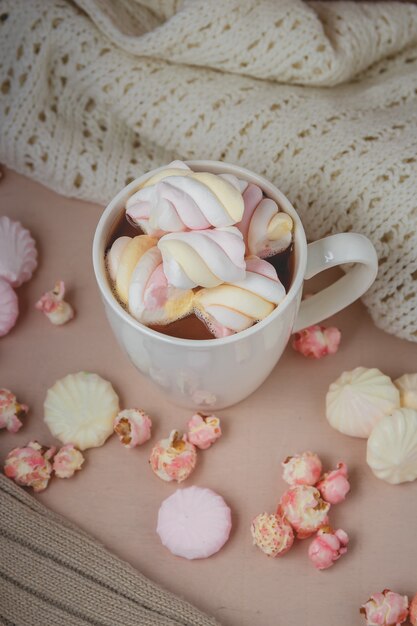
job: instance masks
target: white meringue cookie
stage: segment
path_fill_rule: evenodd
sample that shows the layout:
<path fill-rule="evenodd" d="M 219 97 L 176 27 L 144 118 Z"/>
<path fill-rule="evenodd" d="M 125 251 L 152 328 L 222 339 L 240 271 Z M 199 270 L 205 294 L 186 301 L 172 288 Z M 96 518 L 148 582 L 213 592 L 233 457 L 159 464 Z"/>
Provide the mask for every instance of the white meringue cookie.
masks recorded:
<path fill-rule="evenodd" d="M 275 270 L 271 264 L 256 257 L 249 257 L 246 261 L 247 268 L 244 280 L 228 284 L 224 284 L 214 288 L 200 290 L 194 297 L 194 311 L 204 321 L 216 337 L 223 336 L 246 329 L 269 315 L 285 296 L 285 289 L 279 280 Z"/>
<path fill-rule="evenodd" d="M 126 212 L 129 219 L 138 225 L 149 235 L 160 236 L 164 233 L 191 230 L 201 230 L 211 227 L 223 227 L 233 225 L 242 218 L 244 206 L 242 194 L 240 190 L 228 180 L 223 177 L 204 172 L 196 173 L 186 171 L 179 175 L 175 175 L 173 169 L 168 169 L 169 175 L 161 177 L 151 185 L 148 181 L 134 194 L 129 198 L 126 204 Z M 155 181 L 155 177 L 149 180 Z"/>
<path fill-rule="evenodd" d="M 351 371 L 344 372 L 335 382 L 330 385 L 326 398 L 326 416 L 331 426 L 342 433 L 350 436 L 367 438 L 378 421 L 386 415 L 390 415 L 392 411 L 400 406 L 400 396 L 397 389 L 389 377 L 376 368 L 358 367 Z"/>
<path fill-rule="evenodd" d="M 403 407 L 415 409 L 417 410 L 417 372 L 412 374 L 405 374 L 396 380 L 394 382 L 395 386 L 399 389 L 401 406 Z"/>
<path fill-rule="evenodd" d="M 182 289 L 188 289 L 199 286 L 204 287 L 213 287 L 225 282 L 230 282 L 241 280 L 245 277 L 244 244 L 242 236 L 238 229 L 234 227 L 166 234 L 159 240 L 158 245 L 163 257 L 164 269 L 169 284 Z"/>
<path fill-rule="evenodd" d="M 391 416 L 386 416 L 377 423 L 370 434 L 367 444 L 367 463 L 377 477 L 391 484 L 396 484 L 413 481 L 417 478 L 417 410 L 402 408 L 394 411 Z"/>

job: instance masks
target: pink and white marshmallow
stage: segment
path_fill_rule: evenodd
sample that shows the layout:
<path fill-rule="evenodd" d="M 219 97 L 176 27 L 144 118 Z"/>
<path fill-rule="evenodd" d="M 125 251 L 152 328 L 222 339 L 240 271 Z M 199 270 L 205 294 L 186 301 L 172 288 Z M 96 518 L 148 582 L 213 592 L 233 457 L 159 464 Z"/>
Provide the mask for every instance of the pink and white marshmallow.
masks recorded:
<path fill-rule="evenodd" d="M 339 347 L 341 336 L 339 329 L 332 327 L 326 328 L 323 326 L 313 325 L 294 334 L 293 338 L 292 347 L 298 352 L 304 356 L 319 359 L 327 355 L 336 353 Z"/>
<path fill-rule="evenodd" d="M 126 409 L 119 412 L 114 421 L 114 431 L 119 437 L 121 443 L 127 448 L 133 448 L 143 444 L 151 438 L 152 423 L 150 417 L 141 409 L 133 408 L 135 409 Z"/>
<path fill-rule="evenodd" d="M 144 183 L 140 189 L 129 198 L 126 204 L 126 212 L 129 219 L 136 224 L 147 234 L 159 237 L 166 233 L 207 229 L 213 227 L 222 227 L 231 226 L 241 220 L 244 209 L 244 204 L 242 194 L 234 181 L 211 173 L 192 171 L 183 163 L 183 167 L 168 167 L 153 176 Z"/>
<path fill-rule="evenodd" d="M 25 447 L 13 449 L 6 457 L 4 468 L 4 472 L 7 477 L 11 478 L 20 485 L 33 488 L 35 492 L 43 491 L 48 485 L 52 471 L 52 466 L 50 462 L 56 451 L 55 446 L 48 449 L 44 448 L 36 441 L 31 441 Z"/>
<path fill-rule="evenodd" d="M 215 337 L 227 336 L 245 329 L 266 317 L 282 302 L 286 294 L 285 290 L 277 275 L 275 268 L 268 262 L 257 257 L 247 257 L 246 262 L 246 270 L 244 279 L 220 285 L 214 288 L 201 290 L 196 293 L 194 299 L 194 310 L 197 316 L 204 321 Z"/>
<path fill-rule="evenodd" d="M 179 431 L 173 430 L 168 438 L 160 440 L 152 449 L 150 457 L 150 465 L 155 474 L 163 480 L 168 482 L 172 481 L 181 482 L 188 478 L 194 469 L 197 461 L 197 452 L 195 446 L 187 440 L 186 435 L 180 436 Z"/>
<path fill-rule="evenodd" d="M 294 541 L 294 533 L 291 525 L 286 519 L 276 514 L 262 513 L 255 517 L 251 525 L 251 531 L 253 542 L 258 548 L 268 556 L 275 558 L 283 555 L 290 550 Z"/>
<path fill-rule="evenodd" d="M 365 617 L 367 626 L 399 626 L 406 621 L 408 614 L 408 597 L 391 591 L 388 588 L 383 591 L 373 594 L 367 602 L 361 607 L 360 611 Z"/>
<path fill-rule="evenodd" d="M 296 485 L 287 490 L 282 496 L 277 510 L 277 514 L 286 518 L 296 532 L 299 539 L 303 539 L 310 536 L 323 526 L 328 525 L 328 513 L 331 505 L 321 498 L 320 493 L 315 487 L 307 485 Z"/>
<path fill-rule="evenodd" d="M 187 435 L 188 440 L 199 449 L 203 450 L 207 449 L 221 437 L 222 431 L 221 433 L 220 420 L 216 416 L 212 415 L 205 416 L 200 413 L 195 413 L 187 423 L 188 432 Z"/>
<path fill-rule="evenodd" d="M 144 252 L 137 261 L 130 276 L 127 290 L 128 298 L 128 308 L 131 315 L 144 324 L 168 324 L 190 313 L 192 309 L 193 291 L 178 289 L 169 285 L 164 272 L 161 251 L 154 245 Z M 113 244 L 107 255 L 107 264 L 110 277 L 115 282 L 124 250 L 132 239 L 128 237 L 119 237 Z"/>
<path fill-rule="evenodd" d="M 275 201 L 264 196 L 260 186 L 250 183 L 243 193 L 244 207 L 244 214 L 238 226 L 244 237 L 247 249 L 247 254 L 266 258 L 285 251 L 291 244 L 292 240 L 293 220 L 287 213 L 282 212 Z"/>
<path fill-rule="evenodd" d="M 346 532 L 341 529 L 334 531 L 329 527 L 324 527 L 319 529 L 317 535 L 310 544 L 308 551 L 308 555 L 314 566 L 319 570 L 323 570 L 332 566 L 334 562 L 347 552 L 347 546 L 349 538 Z"/>
<path fill-rule="evenodd" d="M 8 389 L 2 388 L 0 391 L 0 429 L 6 428 L 9 432 L 14 433 L 18 432 L 23 425 L 20 418 L 24 417 L 30 408 L 25 404 L 20 404 L 17 400 L 16 396 L 10 391 Z"/>
<path fill-rule="evenodd" d="M 198 286 L 208 288 L 217 286 L 225 282 L 233 282 L 243 280 L 245 276 L 246 263 L 244 259 L 245 253 L 245 247 L 242 235 L 235 226 L 224 227 L 204 230 L 183 232 L 175 232 L 164 235 L 158 242 L 158 247 L 162 254 L 164 270 L 169 284 L 181 289 L 191 289 Z"/>
<path fill-rule="evenodd" d="M 58 478 L 69 478 L 73 476 L 75 472 L 81 470 L 83 464 L 85 459 L 80 451 L 72 444 L 67 444 L 62 447 L 59 450 L 55 455 L 53 461 L 53 470 Z"/>
<path fill-rule="evenodd" d="M 62 325 L 71 320 L 74 316 L 74 311 L 71 305 L 64 300 L 65 292 L 65 285 L 64 281 L 60 280 L 56 282 L 53 290 L 49 291 L 42 295 L 42 296 L 36 304 L 35 308 L 43 312 L 52 324 L 57 325 Z"/>
<path fill-rule="evenodd" d="M 315 485 L 321 476 L 322 470 L 322 464 L 320 459 L 317 454 L 309 451 L 307 451 L 297 455 L 287 457 L 282 464 L 283 470 L 283 479 L 290 485 Z"/>
<path fill-rule="evenodd" d="M 337 465 L 337 469 L 326 473 L 323 476 L 316 486 L 320 492 L 323 499 L 330 504 L 337 504 L 345 500 L 346 496 L 350 490 L 350 484 L 348 478 L 348 470 L 346 464 L 341 462 Z"/>

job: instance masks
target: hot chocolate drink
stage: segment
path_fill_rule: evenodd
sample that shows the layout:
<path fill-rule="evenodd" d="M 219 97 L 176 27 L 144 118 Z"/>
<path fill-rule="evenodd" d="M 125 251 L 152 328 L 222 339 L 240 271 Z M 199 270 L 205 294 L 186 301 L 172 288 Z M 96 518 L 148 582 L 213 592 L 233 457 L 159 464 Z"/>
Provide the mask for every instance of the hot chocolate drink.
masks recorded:
<path fill-rule="evenodd" d="M 156 331 L 179 338 L 198 340 L 227 336 L 245 329 L 264 318 L 282 302 L 291 284 L 293 269 L 292 219 L 272 200 L 266 197 L 258 186 L 226 174 L 194 173 L 184 163 L 176 161 L 147 180 L 129 199 L 109 239 L 106 255 L 108 275 L 116 299 L 136 319 Z"/>

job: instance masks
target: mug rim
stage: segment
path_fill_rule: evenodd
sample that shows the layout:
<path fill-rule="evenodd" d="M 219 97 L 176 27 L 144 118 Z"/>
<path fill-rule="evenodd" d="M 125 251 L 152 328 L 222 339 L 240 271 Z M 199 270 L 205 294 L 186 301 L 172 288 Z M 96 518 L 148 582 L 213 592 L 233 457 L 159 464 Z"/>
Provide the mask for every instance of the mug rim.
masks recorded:
<path fill-rule="evenodd" d="M 120 214 L 121 206 L 143 181 L 167 167 L 167 165 L 157 168 L 138 177 L 123 188 L 112 198 L 103 211 L 95 230 L 92 249 L 92 256 L 95 278 L 101 294 L 105 301 L 122 320 L 145 335 L 171 345 L 181 345 L 191 348 L 214 347 L 233 343 L 241 339 L 247 338 L 266 327 L 282 314 L 296 297 L 304 280 L 307 261 L 307 245 L 305 233 L 300 217 L 287 197 L 274 185 L 265 178 L 245 168 L 221 161 L 201 160 L 185 160 L 186 165 L 197 171 L 209 171 L 213 173 L 230 173 L 260 186 L 268 197 L 277 198 L 280 207 L 292 217 L 294 224 L 294 249 L 295 261 L 294 274 L 290 288 L 284 299 L 267 317 L 244 330 L 226 337 L 208 339 L 189 339 L 170 336 L 151 329 L 137 320 L 124 309 L 114 296 L 107 277 L 104 259 L 105 246 L 110 232 Z"/>

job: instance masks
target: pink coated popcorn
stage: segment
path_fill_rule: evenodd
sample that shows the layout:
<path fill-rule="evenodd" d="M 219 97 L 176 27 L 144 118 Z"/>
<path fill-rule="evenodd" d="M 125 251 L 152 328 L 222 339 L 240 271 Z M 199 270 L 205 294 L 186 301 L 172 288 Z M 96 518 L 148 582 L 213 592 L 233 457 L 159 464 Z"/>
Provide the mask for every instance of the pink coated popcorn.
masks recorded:
<path fill-rule="evenodd" d="M 334 531 L 329 527 L 322 527 L 318 532 L 316 536 L 309 546 L 308 555 L 314 566 L 319 570 L 323 570 L 332 566 L 334 562 L 347 552 L 347 546 L 349 538 L 346 532 L 341 529 Z"/>
<path fill-rule="evenodd" d="M 220 420 L 214 415 L 205 416 L 200 413 L 195 413 L 187 423 L 188 431 L 187 438 L 192 444 L 201 449 L 204 450 L 210 447 L 222 435 L 220 424 Z"/>
<path fill-rule="evenodd" d="M 178 431 L 174 430 L 170 433 L 169 438 L 160 440 L 154 447 L 151 452 L 150 461 L 151 468 L 158 477 L 165 481 L 173 481 L 182 482 L 191 474 L 195 467 L 197 458 L 197 452 L 195 446 L 187 440 L 184 434 L 181 438 Z"/>
<path fill-rule="evenodd" d="M 298 485 L 290 488 L 282 496 L 277 510 L 277 514 L 286 518 L 296 532 L 299 539 L 303 539 L 309 537 L 321 527 L 327 525 L 328 521 L 328 513 L 330 508 L 330 504 L 321 499 L 320 493 L 315 487 L 307 485 Z"/>
<path fill-rule="evenodd" d="M 61 280 L 56 282 L 54 289 L 45 293 L 36 304 L 35 308 L 43 312 L 54 325 L 62 325 L 71 320 L 74 316 L 74 311 L 70 304 L 64 300 L 65 290 L 65 283 Z"/>
<path fill-rule="evenodd" d="M 51 477 L 52 467 L 50 460 L 56 452 L 56 448 L 52 447 L 48 449 L 44 448 L 36 441 L 30 441 L 26 447 L 13 449 L 6 457 L 4 469 L 5 475 L 13 479 L 20 485 L 34 488 L 35 492 L 43 491 L 47 487 Z"/>
<path fill-rule="evenodd" d="M 409 609 L 409 620 L 412 625 L 413 626 L 417 626 L 417 593 L 413 598 L 410 604 Z"/>
<path fill-rule="evenodd" d="M 323 476 L 316 486 L 320 492 L 323 499 L 330 504 L 337 504 L 343 501 L 350 490 L 350 484 L 348 480 L 348 471 L 345 463 L 339 463 L 336 470 L 324 474 Z"/>
<path fill-rule="evenodd" d="M 337 328 L 333 327 L 326 328 L 325 326 L 313 325 L 294 334 L 292 345 L 295 350 L 304 356 L 319 359 L 329 354 L 333 354 L 337 352 L 341 338 L 341 333 Z"/>
<path fill-rule="evenodd" d="M 288 457 L 282 462 L 283 470 L 283 478 L 290 486 L 299 485 L 315 485 L 321 476 L 322 468 L 322 464 L 320 459 L 317 454 L 308 451 L 297 455 Z"/>
<path fill-rule="evenodd" d="M 263 552 L 268 556 L 275 557 L 281 556 L 288 552 L 292 546 L 294 541 L 294 533 L 292 527 L 288 521 L 276 514 L 260 513 L 253 521 L 251 525 L 251 532 L 254 544 Z"/>
<path fill-rule="evenodd" d="M 16 433 L 21 427 L 23 425 L 20 419 L 21 417 L 25 416 L 29 409 L 27 405 L 18 403 L 15 395 L 7 389 L 3 388 L 0 391 L 0 429 L 5 428 L 12 433 Z"/>
<path fill-rule="evenodd" d="M 143 410 L 134 408 L 135 409 L 126 409 L 120 412 L 116 417 L 114 423 L 114 431 L 119 437 L 122 444 L 127 448 L 133 448 L 144 443 L 150 439 L 151 435 L 152 422 L 148 415 Z"/>
<path fill-rule="evenodd" d="M 81 452 L 72 444 L 67 444 L 62 447 L 59 450 L 56 454 L 53 460 L 53 469 L 57 477 L 62 478 L 69 478 L 74 475 L 75 471 L 80 470 L 85 460 Z"/>
<path fill-rule="evenodd" d="M 387 589 L 383 591 L 373 594 L 369 600 L 361 607 L 360 612 L 365 615 L 366 622 L 367 626 L 399 626 L 407 619 L 408 613 L 408 597 L 398 594 Z"/>

